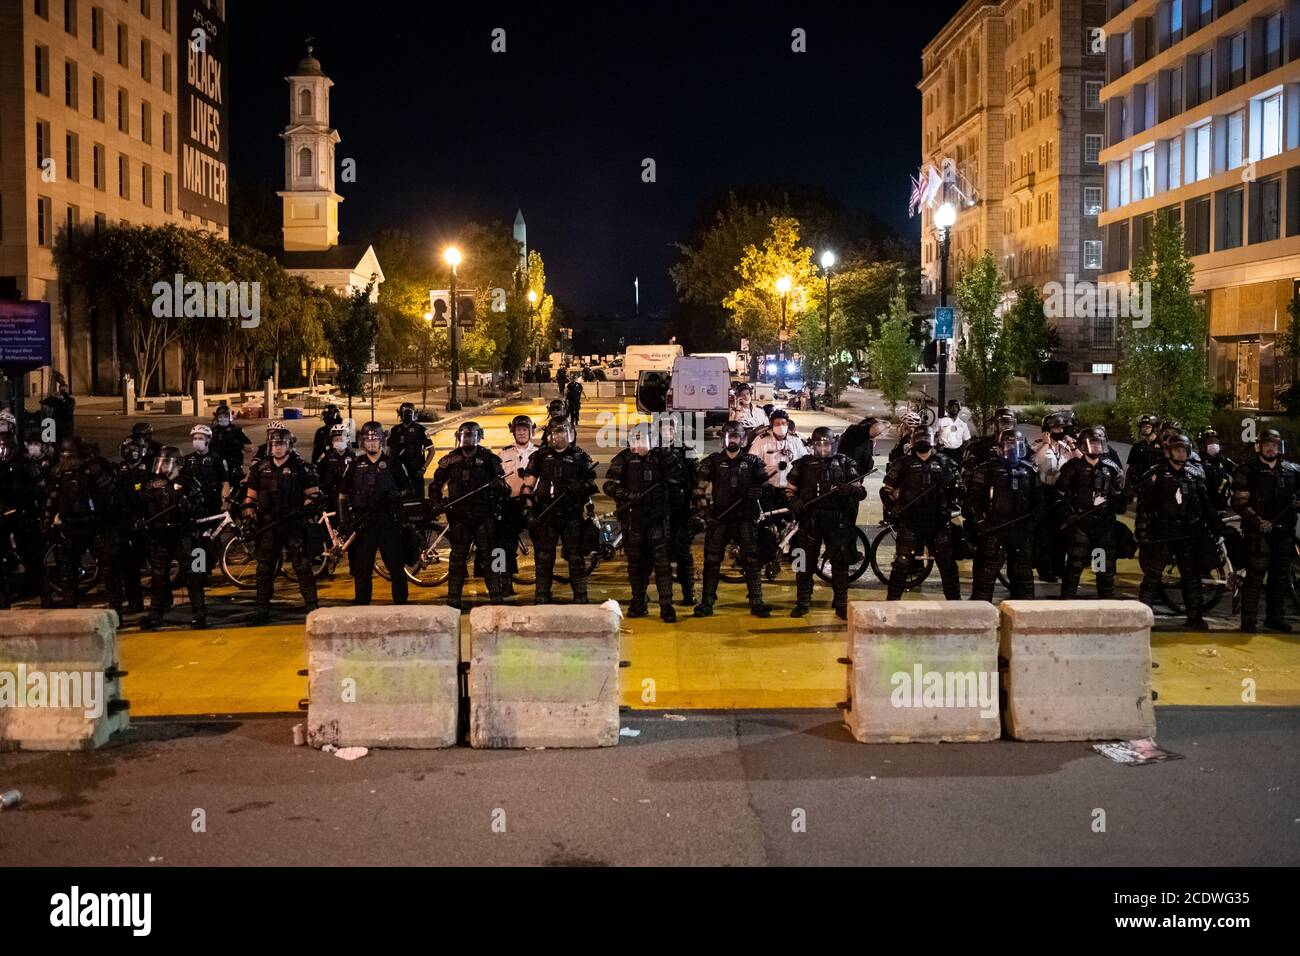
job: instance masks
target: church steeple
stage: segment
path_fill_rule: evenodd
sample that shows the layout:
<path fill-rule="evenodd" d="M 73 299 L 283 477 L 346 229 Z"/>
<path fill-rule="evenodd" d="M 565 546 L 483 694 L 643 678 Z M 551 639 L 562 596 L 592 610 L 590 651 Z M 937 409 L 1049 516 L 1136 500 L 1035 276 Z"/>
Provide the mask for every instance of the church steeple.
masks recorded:
<path fill-rule="evenodd" d="M 284 79 L 290 84 L 289 121 L 281 135 L 285 145 L 285 189 L 279 193 L 283 206 L 283 246 L 286 251 L 325 250 L 337 245 L 339 239 L 338 206 L 342 199 L 335 191 L 335 146 L 340 140 L 339 134 L 329 126 L 329 91 L 333 83 L 323 72 L 308 38 L 307 54 L 299 63 L 296 71 Z"/>

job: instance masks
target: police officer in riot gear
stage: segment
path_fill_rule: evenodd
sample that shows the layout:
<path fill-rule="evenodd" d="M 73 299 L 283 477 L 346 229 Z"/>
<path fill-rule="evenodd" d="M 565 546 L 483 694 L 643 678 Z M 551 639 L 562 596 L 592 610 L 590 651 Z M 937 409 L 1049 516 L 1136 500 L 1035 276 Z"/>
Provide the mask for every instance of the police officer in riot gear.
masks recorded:
<path fill-rule="evenodd" d="M 147 420 L 133 424 L 131 437 L 142 449 L 142 455 L 145 466 L 152 471 L 153 462 L 161 449 L 161 444 L 153 439 L 153 432 L 151 424 Z"/>
<path fill-rule="evenodd" d="M 623 540 L 631 593 L 628 617 L 644 617 L 647 613 L 647 596 L 651 567 L 654 571 L 661 620 L 671 623 L 677 620 L 672 601 L 672 573 L 669 544 L 671 537 L 671 506 L 674 486 L 680 487 L 681 477 L 678 458 L 668 449 L 653 449 L 649 425 L 639 424 L 630 429 L 627 447 L 615 455 L 607 471 L 603 491 L 615 500 L 624 535 Z"/>
<path fill-rule="evenodd" d="M 1255 455 L 1235 469 L 1232 479 L 1232 508 L 1241 517 L 1246 549 L 1246 579 L 1242 591 L 1241 630 L 1248 633 L 1257 632 L 1259 600 L 1263 593 L 1266 605 L 1264 626 L 1285 633 L 1293 630 L 1283 617 L 1289 570 L 1294 557 L 1297 496 L 1300 492 L 1300 465 L 1282 459 L 1286 452 L 1285 443 L 1278 431 L 1269 429 L 1260 433 L 1255 443 Z"/>
<path fill-rule="evenodd" d="M 747 428 L 741 420 L 728 421 L 723 430 L 723 450 L 707 456 L 700 464 L 696 477 L 695 498 L 698 511 L 705 511 L 706 487 L 711 498 L 705 534 L 703 583 L 701 603 L 695 609 L 695 616 L 710 616 L 716 602 L 722 562 L 728 544 L 735 544 L 744 570 L 750 614 L 762 618 L 770 617 L 771 607 L 763 602 L 761 570 L 756 520 L 759 502 L 769 476 L 762 459 L 743 451 Z"/>
<path fill-rule="evenodd" d="M 184 457 L 182 468 L 186 475 L 197 483 L 202 493 L 201 518 L 218 514 L 223 510 L 223 489 L 229 477 L 226 470 L 226 462 L 212 449 L 212 431 L 209 426 L 198 424 L 191 429 L 192 451 Z"/>
<path fill-rule="evenodd" d="M 551 603 L 553 576 L 557 546 L 562 543 L 568 565 L 575 604 L 588 603 L 587 583 L 588 571 L 583 531 L 585 508 L 595 490 L 595 467 L 589 455 L 573 443 L 574 433 L 572 425 L 565 419 L 556 419 L 548 427 L 547 445 L 531 457 L 522 494 L 530 509 L 530 527 L 535 549 L 537 577 L 535 604 Z"/>
<path fill-rule="evenodd" d="M 509 572 L 509 564 L 497 526 L 502 501 L 507 494 L 502 459 L 482 445 L 483 429 L 475 421 L 465 421 L 456 431 L 456 447 L 439 461 L 427 493 L 434 511 L 446 510 L 449 523 L 448 535 L 451 547 L 449 566 L 447 605 L 461 609 L 463 588 L 469 574 L 468 557 L 471 545 L 476 551 L 476 570 L 481 570 L 491 604 L 501 604 L 503 597 L 503 579 Z M 541 556 L 538 545 L 539 589 Z"/>
<path fill-rule="evenodd" d="M 252 443 L 241 427 L 233 423 L 231 409 L 224 403 L 217 405 L 212 424 L 212 450 L 225 461 L 227 477 L 232 493 L 245 476 L 244 458 L 244 448 Z"/>
<path fill-rule="evenodd" d="M 940 572 L 945 599 L 960 600 L 960 587 L 951 534 L 950 521 L 957 493 L 957 470 L 951 459 L 935 452 L 928 433 L 921 432 L 914 438 L 909 453 L 895 460 L 888 468 L 880 493 L 886 520 L 895 526 L 895 556 L 887 589 L 887 600 L 899 600 L 908 586 L 907 582 L 921 554 L 928 547 Z"/>
<path fill-rule="evenodd" d="M 337 490 L 341 532 L 345 538 L 355 529 L 356 537 L 350 548 L 350 565 L 354 581 L 354 605 L 367 606 L 371 601 L 376 553 L 381 555 L 389 572 L 394 604 L 402 605 L 408 602 L 408 587 L 403 556 L 401 500 L 409 495 L 410 479 L 401 463 L 384 451 L 383 426 L 374 420 L 364 424 L 359 434 L 362 454 L 355 456 L 343 474 Z"/>
<path fill-rule="evenodd" d="M 411 481 L 408 494 L 416 498 L 423 498 L 425 473 L 434 453 L 432 440 L 428 435 L 424 425 L 419 422 L 416 407 L 412 402 L 403 402 L 398 408 L 399 424 L 395 425 L 387 437 L 388 453 L 403 465 Z"/>
<path fill-rule="evenodd" d="M 1000 437 L 1006 430 L 1014 430 L 1018 427 L 1016 417 L 1009 407 L 1000 407 L 995 411 L 990 432 L 972 439 L 967 445 L 960 462 L 960 473 L 963 484 L 969 484 L 969 477 L 977 467 L 989 460 L 998 457 L 1000 453 Z"/>
<path fill-rule="evenodd" d="M 1228 509 L 1232 477 L 1236 467 L 1235 462 L 1223 454 L 1220 439 L 1215 429 L 1207 427 L 1198 432 L 1197 441 L 1200 450 L 1201 466 L 1205 474 L 1207 488 L 1212 504 L 1218 513 Z"/>
<path fill-rule="evenodd" d="M 268 455 L 250 469 L 242 517 L 256 540 L 257 578 L 257 609 L 250 622 L 255 625 L 268 624 L 275 577 L 283 552 L 287 554 L 294 568 L 307 614 L 318 608 L 317 588 L 311 559 L 319 544 L 312 530 L 322 501 L 318 477 L 313 467 L 292 451 L 290 433 L 284 428 L 268 432 Z"/>
<path fill-rule="evenodd" d="M 347 427 L 340 422 L 331 426 L 330 442 L 328 447 L 316 463 L 325 510 L 340 514 L 338 497 L 340 486 L 355 457 L 347 441 Z"/>
<path fill-rule="evenodd" d="M 1066 568 L 1062 579 L 1061 598 L 1076 598 L 1084 566 L 1095 566 L 1094 552 L 1101 551 L 1101 566 L 1095 570 L 1098 598 L 1112 598 L 1115 594 L 1115 572 L 1117 557 L 1116 520 L 1127 507 L 1120 467 L 1108 454 L 1110 445 L 1103 429 L 1094 426 L 1081 431 L 1078 444 L 1082 456 L 1071 459 L 1062 468 L 1056 484 L 1063 510 L 1062 528 L 1066 543 Z"/>
<path fill-rule="evenodd" d="M 322 411 L 322 424 L 314 434 L 311 462 L 319 470 L 322 458 L 330 448 L 333 438 L 333 428 L 342 422 L 340 410 L 336 404 L 326 404 Z"/>
<path fill-rule="evenodd" d="M 79 600 L 79 573 L 83 557 L 88 551 L 94 554 L 102 569 L 111 607 L 122 618 L 122 590 L 120 569 L 111 552 L 110 543 L 114 482 L 108 463 L 92 453 L 78 437 L 68 437 L 60 440 L 58 462 L 52 472 L 43 527 L 47 532 L 57 526 L 62 536 L 58 559 L 58 571 L 63 607 L 76 607 Z"/>
<path fill-rule="evenodd" d="M 20 454 L 16 435 L 12 432 L 0 432 L 0 609 L 8 609 L 11 601 L 20 596 L 24 583 L 34 591 L 41 586 L 42 553 L 39 526 L 39 498 L 41 491 L 39 469 Z M 11 550 L 22 562 L 26 582 L 21 582 L 10 574 L 8 555 Z"/>
<path fill-rule="evenodd" d="M 270 447 L 272 436 L 282 433 L 287 436 L 290 451 L 294 453 L 295 457 L 299 457 L 296 451 L 296 438 L 281 419 L 271 419 L 266 426 L 266 439 L 254 452 L 252 462 L 253 468 L 270 457 Z"/>
<path fill-rule="evenodd" d="M 141 582 L 141 567 L 148 563 L 148 537 L 142 523 L 142 493 L 145 485 L 152 476 L 152 469 L 147 465 L 144 448 L 130 437 L 122 442 L 120 448 L 121 460 L 114 473 L 113 514 L 109 533 L 111 550 L 122 571 L 122 585 L 127 613 L 138 613 L 144 610 L 144 597 Z"/>
<path fill-rule="evenodd" d="M 791 616 L 800 617 L 808 613 L 813 593 L 813 575 L 824 546 L 832 568 L 833 609 L 839 618 L 847 618 L 849 564 L 855 550 L 858 503 L 866 497 L 866 490 L 860 480 L 862 476 L 851 457 L 836 453 L 834 435 L 830 428 L 822 426 L 814 429 L 809 444 L 811 455 L 796 460 L 791 467 L 785 489 L 786 498 L 799 521 L 799 530 L 794 540 L 795 553 L 802 552 L 803 570 L 796 570 L 797 593 L 796 604 Z"/>
<path fill-rule="evenodd" d="M 202 629 L 206 627 L 205 590 L 207 555 L 193 553 L 197 548 L 194 521 L 205 508 L 204 491 L 193 473 L 183 472 L 181 452 L 173 446 L 164 446 L 154 461 L 153 472 L 140 493 L 142 529 L 148 541 L 151 588 L 149 615 L 140 623 L 143 629 L 152 629 L 161 625 L 165 613 L 172 605 L 171 569 L 173 560 L 178 562 L 182 578 L 187 582 L 192 613 L 191 628 Z"/>
<path fill-rule="evenodd" d="M 1029 457 L 1026 440 L 1018 430 L 1007 430 L 999 437 L 999 455 L 975 469 L 963 505 L 963 517 L 975 537 L 977 550 L 973 571 L 972 600 L 992 601 L 996 577 L 1005 562 L 1007 566 L 1011 598 L 1031 600 L 1034 596 L 1034 548 L 1036 525 L 1042 518 L 1043 502 L 1038 472 Z"/>
<path fill-rule="evenodd" d="M 694 568 L 692 541 L 695 531 L 695 520 L 692 515 L 692 496 L 696 481 L 697 460 L 690 457 L 685 447 L 676 444 L 677 430 L 677 414 L 672 413 L 659 417 L 659 444 L 663 452 L 676 458 L 681 478 L 679 484 L 670 487 L 670 558 L 675 566 L 676 579 L 682 592 L 680 603 L 684 606 L 695 605 Z"/>
<path fill-rule="evenodd" d="M 1210 538 L 1220 535 L 1220 519 L 1211 502 L 1203 470 L 1191 461 L 1192 442 L 1182 434 L 1169 437 L 1165 443 L 1165 464 L 1156 467 L 1135 491 L 1140 503 L 1136 532 L 1143 575 L 1139 590 L 1139 600 L 1154 607 L 1164 570 L 1173 560 L 1178 566 L 1189 629 L 1209 630 L 1202 616 L 1202 572 L 1205 552 L 1211 551 Z"/>

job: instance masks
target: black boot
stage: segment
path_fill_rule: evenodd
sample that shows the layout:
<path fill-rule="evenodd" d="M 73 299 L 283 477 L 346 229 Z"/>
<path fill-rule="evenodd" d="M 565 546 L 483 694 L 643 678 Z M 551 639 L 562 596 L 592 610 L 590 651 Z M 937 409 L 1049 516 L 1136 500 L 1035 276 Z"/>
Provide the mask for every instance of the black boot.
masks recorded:
<path fill-rule="evenodd" d="M 660 605 L 660 617 L 662 622 L 667 623 L 676 623 L 677 619 L 675 609 L 671 603 L 666 603 Z"/>
<path fill-rule="evenodd" d="M 791 612 L 790 616 L 796 618 L 805 616 L 810 612 L 810 607 L 808 603 L 798 602 L 794 607 Z"/>

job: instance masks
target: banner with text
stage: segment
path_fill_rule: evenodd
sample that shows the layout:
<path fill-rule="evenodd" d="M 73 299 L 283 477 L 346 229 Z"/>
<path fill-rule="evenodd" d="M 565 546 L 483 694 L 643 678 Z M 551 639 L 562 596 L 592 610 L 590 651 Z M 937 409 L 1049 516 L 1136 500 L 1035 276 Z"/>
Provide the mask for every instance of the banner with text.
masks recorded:
<path fill-rule="evenodd" d="M 225 69 L 227 58 L 227 27 L 223 18 L 199 0 L 178 0 L 178 62 L 180 66 L 178 92 L 178 203 L 181 210 L 224 226 L 229 226 L 228 179 L 229 157 L 228 132 L 228 85 Z"/>

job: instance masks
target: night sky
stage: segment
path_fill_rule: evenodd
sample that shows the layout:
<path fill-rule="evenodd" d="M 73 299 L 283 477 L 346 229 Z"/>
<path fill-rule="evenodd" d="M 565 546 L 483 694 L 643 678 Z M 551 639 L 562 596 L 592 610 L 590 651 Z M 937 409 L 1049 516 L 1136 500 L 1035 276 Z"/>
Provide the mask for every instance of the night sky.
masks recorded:
<path fill-rule="evenodd" d="M 383 228 L 401 227 L 440 245 L 466 220 L 512 220 L 519 206 L 527 219 L 529 243 L 546 259 L 549 287 L 563 306 L 576 314 L 632 311 L 632 280 L 640 275 L 642 314 L 669 311 L 676 298 L 667 271 L 703 204 L 732 187 L 769 182 L 809 183 L 829 189 L 847 205 L 873 212 L 908 238 L 917 236 L 918 222 L 907 218 L 908 178 L 919 162 L 919 50 L 961 5 L 960 0 L 932 0 L 908 5 L 869 0 L 848 4 L 621 3 L 591 6 L 278 0 L 230 4 L 232 163 L 234 180 L 282 188 L 287 83 L 310 35 L 325 71 L 333 80 L 331 121 L 342 137 L 337 155 L 357 162 L 357 183 L 340 183 L 342 242 L 370 240 Z M 808 53 L 791 53 L 791 29 L 806 29 Z M 490 52 L 491 30 L 506 29 L 507 53 Z M 657 183 L 641 182 L 642 158 L 657 160 Z"/>

